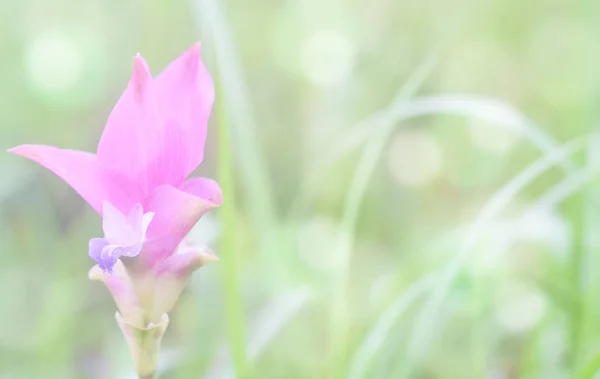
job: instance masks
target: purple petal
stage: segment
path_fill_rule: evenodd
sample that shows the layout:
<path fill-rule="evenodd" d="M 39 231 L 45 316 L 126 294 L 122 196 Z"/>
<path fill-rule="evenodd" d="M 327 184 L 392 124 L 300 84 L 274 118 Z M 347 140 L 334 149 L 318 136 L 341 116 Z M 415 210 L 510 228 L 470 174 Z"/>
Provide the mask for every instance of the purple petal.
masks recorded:
<path fill-rule="evenodd" d="M 103 271 L 106 271 L 106 265 L 103 264 L 102 252 L 105 247 L 108 246 L 108 241 L 102 238 L 92 238 L 89 242 L 89 256 L 97 262 L 98 262 Z M 114 266 L 114 264 L 110 267 Z"/>
<path fill-rule="evenodd" d="M 101 269 L 106 272 L 111 273 L 114 266 L 121 256 L 133 257 L 138 255 L 142 249 L 142 244 L 140 244 L 129 246 L 110 245 L 106 239 L 94 238 L 89 241 L 89 256 L 96 261 Z"/>

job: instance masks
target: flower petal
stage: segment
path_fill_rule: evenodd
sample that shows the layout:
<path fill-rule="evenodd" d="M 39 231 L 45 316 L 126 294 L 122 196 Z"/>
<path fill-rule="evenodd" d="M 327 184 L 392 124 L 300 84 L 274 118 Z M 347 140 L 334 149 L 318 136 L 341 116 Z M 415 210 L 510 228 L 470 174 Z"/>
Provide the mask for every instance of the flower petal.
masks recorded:
<path fill-rule="evenodd" d="M 68 184 L 91 206 L 102 215 L 102 204 L 104 200 L 108 200 L 120 209 L 130 207 L 132 197 L 136 196 L 132 187 L 126 180 L 118 175 L 103 168 L 94 154 L 80 151 L 60 149 L 55 147 L 42 145 L 22 145 L 9 150 L 10 153 L 29 158 L 53 172 Z"/>
<path fill-rule="evenodd" d="M 215 97 L 213 82 L 201 59 L 200 52 L 200 45 L 198 42 L 176 59 L 156 77 L 157 96 L 163 115 L 169 119 L 174 120 L 177 125 L 184 130 L 185 139 L 187 147 L 189 161 L 186 167 L 186 176 L 200 164 L 203 158 L 204 148 L 207 131 L 207 124 Z"/>
<path fill-rule="evenodd" d="M 177 252 L 163 261 L 155 267 L 154 276 L 156 283 L 150 316 L 155 319 L 161 315 L 168 312 L 172 309 L 180 295 L 189 277 L 194 271 L 208 263 L 219 260 L 215 254 L 206 247 L 189 246 L 179 247 Z"/>
<path fill-rule="evenodd" d="M 177 252 L 161 263 L 156 269 L 156 277 L 174 277 L 185 281 L 194 271 L 208 263 L 211 262 L 219 261 L 219 259 L 208 247 L 202 246 L 180 246 Z"/>
<path fill-rule="evenodd" d="M 102 238 L 92 238 L 89 242 L 89 253 L 88 251 L 89 256 L 97 262 L 100 262 L 102 259 L 102 252 L 105 247 L 109 245 L 108 241 Z M 100 268 L 104 269 L 104 267 Z"/>
<path fill-rule="evenodd" d="M 113 268 L 121 256 L 132 257 L 136 256 L 142 251 L 142 243 L 128 246 L 122 246 L 110 244 L 106 239 L 92 238 L 89 242 L 89 256 L 97 262 L 99 267 L 105 272 L 112 273 Z"/>
<path fill-rule="evenodd" d="M 142 205 L 138 203 L 134 205 L 127 216 L 109 202 L 105 201 L 103 205 L 103 230 L 105 239 L 111 244 L 119 245 L 123 246 L 128 245 L 134 245 L 143 243 L 148 226 L 151 222 L 154 214 L 151 212 L 144 214 Z"/>
<path fill-rule="evenodd" d="M 147 313 L 141 305 L 130 276 L 122 262 L 117 261 L 111 273 L 104 271 L 97 265 L 90 270 L 88 275 L 91 280 L 97 280 L 103 282 L 112 294 L 122 316 L 131 324 L 141 328 L 147 326 Z"/>
<path fill-rule="evenodd" d="M 147 231 L 148 228 L 153 219 L 154 215 L 154 212 L 148 212 L 144 214 L 142 218 L 142 231 L 144 236 L 146 235 Z"/>
<path fill-rule="evenodd" d="M 103 203 L 103 212 L 102 225 L 105 239 L 113 244 L 128 244 L 130 240 L 135 239 L 135 236 L 131 236 L 132 232 L 128 218 L 122 212 L 112 205 L 108 200 Z M 141 208 L 141 205 L 137 205 Z M 139 241 L 142 238 L 138 238 Z"/>
<path fill-rule="evenodd" d="M 172 254 L 178 245 L 205 212 L 211 209 L 220 206 L 222 201 L 222 193 L 217 183 L 212 180 L 204 178 L 196 178 L 184 182 L 180 189 L 170 186 L 160 186 L 154 190 L 144 208 L 155 213 L 154 218 L 147 231 L 147 238 L 148 242 L 144 252 L 151 261 L 156 261 Z"/>
<path fill-rule="evenodd" d="M 223 197 L 221 189 L 218 183 L 212 179 L 200 177 L 198 178 L 192 178 L 185 181 L 179 188 L 183 191 L 205 200 L 213 204 L 215 208 L 221 205 L 223 200 Z"/>
<path fill-rule="evenodd" d="M 145 60 L 139 55 L 134 59 L 134 69 L 130 82 L 109 116 L 105 129 L 98 145 L 98 158 L 104 165 L 123 174 L 139 186 L 140 196 L 135 202 L 142 202 L 154 187 L 165 184 L 178 186 L 187 176 L 188 157 L 187 142 L 182 128 L 177 125 L 175 120 L 163 117 L 158 106 L 154 81 Z"/>

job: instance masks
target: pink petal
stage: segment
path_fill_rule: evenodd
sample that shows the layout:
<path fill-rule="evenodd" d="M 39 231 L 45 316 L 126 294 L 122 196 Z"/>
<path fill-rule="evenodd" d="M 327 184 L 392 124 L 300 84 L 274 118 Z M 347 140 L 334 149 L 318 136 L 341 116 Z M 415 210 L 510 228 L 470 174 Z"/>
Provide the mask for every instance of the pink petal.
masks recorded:
<path fill-rule="evenodd" d="M 194 45 L 174 61 L 156 78 L 157 94 L 162 112 L 167 117 L 172 120 L 183 129 L 186 141 L 189 161 L 186 167 L 186 176 L 200 164 L 203 158 L 204 148 L 207 131 L 207 124 L 215 97 L 213 82 L 200 57 L 200 43 Z"/>
<path fill-rule="evenodd" d="M 221 189 L 217 182 L 211 179 L 199 177 L 200 178 L 192 178 L 185 181 L 180 187 L 181 190 L 213 204 L 216 208 L 221 205 L 223 200 L 223 197 Z"/>
<path fill-rule="evenodd" d="M 104 283 L 111 293 L 118 307 L 121 314 L 128 322 L 141 328 L 145 327 L 147 323 L 146 311 L 141 303 L 138 295 L 135 291 L 134 284 L 129 274 L 121 261 L 117 261 L 111 274 L 106 272 L 97 265 L 92 268 L 88 274 L 90 279 L 104 282 Z"/>
<path fill-rule="evenodd" d="M 209 248 L 202 246 L 180 246 L 178 251 L 160 264 L 156 269 L 156 277 L 172 277 L 185 280 L 197 269 L 210 262 L 219 261 L 219 259 Z"/>
<path fill-rule="evenodd" d="M 190 275 L 196 270 L 209 262 L 218 261 L 218 258 L 206 247 L 188 247 L 180 248 L 178 252 L 169 257 L 156 266 L 153 274 L 156 281 L 151 316 L 155 318 L 163 314 L 167 313 L 172 309 L 180 295 Z"/>
<path fill-rule="evenodd" d="M 212 180 L 204 178 L 194 178 L 183 183 L 180 189 L 167 185 L 156 188 L 145 205 L 144 209 L 155 213 L 153 220 L 148 229 L 146 237 L 150 241 L 155 240 L 154 245 L 145 247 L 145 253 L 151 261 L 156 261 L 172 254 L 178 245 L 205 212 L 222 204 L 222 193 L 217 183 Z"/>
<path fill-rule="evenodd" d="M 9 150 L 8 152 L 31 159 L 53 172 L 67 183 L 89 204 L 99 213 L 102 214 L 102 205 L 104 200 L 108 200 L 117 207 L 127 209 L 131 207 L 131 198 L 135 196 L 134 192 L 127 182 L 117 175 L 106 170 L 100 165 L 95 155 L 86 152 L 61 149 L 52 146 L 36 145 L 22 145 Z"/>
<path fill-rule="evenodd" d="M 163 117 L 157 104 L 157 93 L 153 86 L 154 81 L 143 58 L 139 55 L 135 57 L 133 74 L 128 86 L 115 106 L 107 122 L 106 127 L 98 145 L 98 159 L 105 165 L 131 179 L 140 189 L 140 197 L 135 201 L 140 203 L 150 194 L 153 188 L 165 184 L 177 186 L 184 180 L 188 173 L 185 169 L 188 165 L 187 137 L 174 120 Z"/>

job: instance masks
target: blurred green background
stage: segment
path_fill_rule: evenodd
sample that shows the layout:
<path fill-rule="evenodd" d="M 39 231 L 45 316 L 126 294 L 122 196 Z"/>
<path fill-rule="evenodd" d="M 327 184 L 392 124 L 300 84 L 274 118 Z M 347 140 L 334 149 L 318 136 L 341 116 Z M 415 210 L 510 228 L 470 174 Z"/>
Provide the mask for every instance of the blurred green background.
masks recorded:
<path fill-rule="evenodd" d="M 593 134 L 600 115 L 600 71 L 597 66 L 600 4 L 596 1 L 500 0 L 468 1 L 415 0 L 179 1 L 145 0 L 0 0 L 0 149 L 31 142 L 93 151 L 109 112 L 129 79 L 134 54 L 141 51 L 155 74 L 198 39 L 202 41 L 204 59 L 217 84 L 217 102 L 210 124 L 206 159 L 197 173 L 218 179 L 225 193 L 225 205 L 202 219 L 190 237 L 212 247 L 222 261 L 198 270 L 171 315 L 171 324 L 163 343 L 160 378 L 403 378 L 426 379 L 594 378 L 600 362 L 600 183 L 596 180 L 600 161 L 600 140 Z M 23 158 L 2 154 L 0 166 L 0 378 L 134 378 L 127 347 L 113 317 L 115 305 L 103 285 L 88 280 L 87 240 L 100 234 L 100 219 L 62 180 Z"/>

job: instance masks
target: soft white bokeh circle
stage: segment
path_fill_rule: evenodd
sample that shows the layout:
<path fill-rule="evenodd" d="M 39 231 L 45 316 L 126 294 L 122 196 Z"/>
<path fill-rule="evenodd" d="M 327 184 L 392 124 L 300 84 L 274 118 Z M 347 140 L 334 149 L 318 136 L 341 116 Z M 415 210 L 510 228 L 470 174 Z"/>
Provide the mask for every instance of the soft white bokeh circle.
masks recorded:
<path fill-rule="evenodd" d="M 34 38 L 27 52 L 27 66 L 33 85 L 40 90 L 46 92 L 59 92 L 68 90 L 77 84 L 82 75 L 84 59 L 83 54 L 75 40 L 74 40 L 65 33 L 55 31 L 39 34 Z"/>
<path fill-rule="evenodd" d="M 402 131 L 395 136 L 389 148 L 387 163 L 390 171 L 394 179 L 401 185 L 412 187 L 419 187 L 425 185 L 435 178 L 442 169 L 443 165 L 441 148 L 430 133 L 418 130 Z"/>
<path fill-rule="evenodd" d="M 344 36 L 332 30 L 320 30 L 314 32 L 307 37 L 304 41 L 301 52 L 301 66 L 304 73 L 309 80 L 314 84 L 321 87 L 328 87 L 338 85 L 349 79 L 352 70 L 354 65 L 356 53 L 356 48 L 350 40 Z"/>

